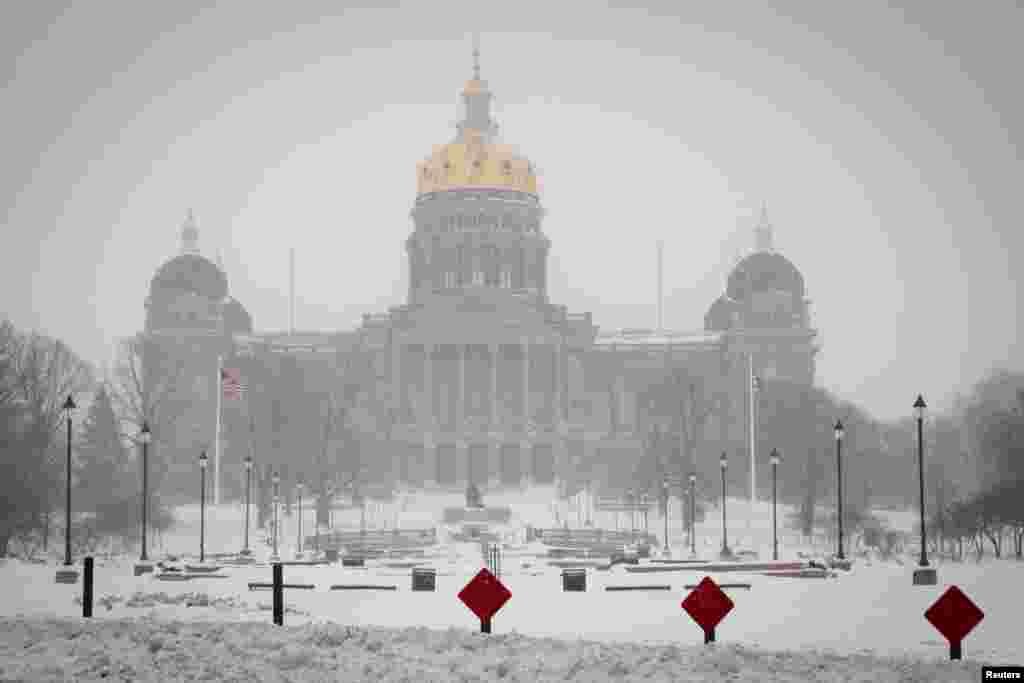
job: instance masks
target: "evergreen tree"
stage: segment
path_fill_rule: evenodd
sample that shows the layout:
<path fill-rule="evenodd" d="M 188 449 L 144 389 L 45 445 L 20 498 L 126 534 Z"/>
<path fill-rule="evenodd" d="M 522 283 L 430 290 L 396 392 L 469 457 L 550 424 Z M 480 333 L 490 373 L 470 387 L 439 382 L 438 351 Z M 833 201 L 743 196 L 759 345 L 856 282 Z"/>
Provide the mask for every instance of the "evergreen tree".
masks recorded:
<path fill-rule="evenodd" d="M 77 454 L 78 461 L 77 466 L 78 491 L 76 507 L 84 511 L 100 514 L 116 502 L 120 508 L 127 508 L 130 501 L 137 501 L 139 493 L 128 454 L 122 442 L 117 418 L 114 412 L 109 392 L 102 385 L 95 397 L 84 425 L 82 441 Z"/>

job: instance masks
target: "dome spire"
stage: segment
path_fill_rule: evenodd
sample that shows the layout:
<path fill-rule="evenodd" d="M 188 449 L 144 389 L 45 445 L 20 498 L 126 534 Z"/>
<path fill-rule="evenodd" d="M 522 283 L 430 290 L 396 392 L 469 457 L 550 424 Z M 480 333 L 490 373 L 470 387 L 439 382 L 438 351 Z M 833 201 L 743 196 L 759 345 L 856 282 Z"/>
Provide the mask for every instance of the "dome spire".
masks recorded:
<path fill-rule="evenodd" d="M 485 81 L 480 78 L 479 47 L 479 35 L 474 32 L 473 41 L 473 78 L 466 82 L 462 94 L 464 102 L 464 118 L 457 125 L 458 132 L 457 139 L 461 142 L 477 141 L 482 142 L 489 142 L 497 135 L 497 124 L 492 120 L 490 108 L 492 96 Z"/>
<path fill-rule="evenodd" d="M 480 81 L 480 66 L 479 59 L 480 55 L 479 46 L 479 33 L 475 32 L 473 38 L 473 80 Z"/>
<path fill-rule="evenodd" d="M 198 240 L 198 229 L 193 210 L 189 208 L 186 217 L 181 229 L 181 254 L 199 255 Z"/>
<path fill-rule="evenodd" d="M 755 243 L 756 251 L 761 252 L 767 252 L 774 251 L 773 240 L 773 229 L 771 224 L 768 219 L 766 202 L 763 201 L 759 221 L 755 229 Z"/>

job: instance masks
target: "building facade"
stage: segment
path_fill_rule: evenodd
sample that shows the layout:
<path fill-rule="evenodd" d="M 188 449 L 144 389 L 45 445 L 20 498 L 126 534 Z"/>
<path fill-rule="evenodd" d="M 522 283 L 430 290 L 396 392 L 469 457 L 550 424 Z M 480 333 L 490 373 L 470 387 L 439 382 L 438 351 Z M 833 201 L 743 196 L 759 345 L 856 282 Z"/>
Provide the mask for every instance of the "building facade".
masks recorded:
<path fill-rule="evenodd" d="M 708 309 L 703 330 L 691 334 L 658 330 L 601 331 L 588 313 L 573 313 L 549 299 L 546 277 L 550 242 L 533 164 L 500 139 L 491 111 L 491 93 L 476 64 L 462 92 L 464 115 L 451 142 L 439 146 L 417 166 L 417 192 L 411 211 L 412 229 L 404 243 L 410 274 L 407 302 L 378 314 L 367 314 L 357 329 L 340 332 L 256 333 L 246 309 L 229 296 L 224 272 L 197 252 L 198 230 L 190 214 L 182 230 L 182 253 L 163 266 L 151 283 L 144 335 L 165 361 L 150 364 L 155 382 L 170 357 L 183 358 L 194 383 L 195 409 L 211 417 L 218 355 L 242 369 L 249 386 L 248 401 L 228 407 L 228 462 L 255 450 L 282 465 L 316 448 L 328 462 L 337 450 L 358 449 L 372 479 L 415 486 L 463 488 L 470 481 L 490 487 L 595 481 L 611 488 L 631 474 L 657 428 L 690 469 L 717 468 L 718 452 L 745 449 L 751 374 L 813 384 L 816 343 L 801 273 L 771 245 L 771 225 L 762 211 L 755 249 L 732 270 L 725 292 Z M 208 442 L 213 417 L 180 421 Z M 196 441 L 182 425 L 182 439 L 194 449 Z"/>

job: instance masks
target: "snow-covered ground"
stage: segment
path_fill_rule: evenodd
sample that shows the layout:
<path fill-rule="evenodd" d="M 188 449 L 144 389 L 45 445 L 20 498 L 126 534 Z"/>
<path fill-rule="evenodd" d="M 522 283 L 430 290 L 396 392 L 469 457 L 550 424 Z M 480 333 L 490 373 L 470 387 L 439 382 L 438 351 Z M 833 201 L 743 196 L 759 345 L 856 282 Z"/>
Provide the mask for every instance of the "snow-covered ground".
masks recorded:
<path fill-rule="evenodd" d="M 479 549 L 467 543 L 428 560 L 438 571 L 437 592 L 411 592 L 409 571 L 370 561 L 368 568 L 284 567 L 285 582 L 315 583 L 316 590 L 285 590 L 285 630 L 270 627 L 270 592 L 248 592 L 247 582 L 272 580 L 269 566 L 233 567 L 222 570 L 225 576 L 170 583 L 132 575 L 133 558 L 97 559 L 94 618 L 88 625 L 79 620 L 81 587 L 54 584 L 54 567 L 9 560 L 0 564 L 4 599 L 0 605 L 0 679 L 49 680 L 46 667 L 66 656 L 79 681 L 100 675 L 102 638 L 115 638 L 107 657 L 111 666 L 129 663 L 137 680 L 199 679 L 210 665 L 213 679 L 286 680 L 389 680 L 560 679 L 574 671 L 577 680 L 644 677 L 647 670 L 657 671 L 652 680 L 720 680 L 732 672 L 757 680 L 977 680 L 979 663 L 1024 663 L 1024 642 L 1019 629 L 1019 592 L 1024 580 L 1024 564 L 1013 560 L 940 564 L 938 587 L 911 586 L 912 564 L 862 563 L 835 579 L 789 579 L 730 573 L 712 578 L 751 583 L 752 589 L 729 591 L 737 607 L 717 629 L 719 644 L 703 647 L 701 631 L 680 608 L 686 585 L 699 582 L 702 573 L 630 574 L 623 568 L 589 573 L 587 593 L 562 593 L 559 572 L 543 559 L 506 554 L 501 577 L 514 596 L 495 618 L 490 638 L 474 632 L 480 625 L 455 595 L 482 564 Z M 960 586 L 986 613 L 986 618 L 964 643 L 967 664 L 949 663 L 947 645 L 922 614 L 951 583 Z M 368 526 L 434 526 L 443 508 L 462 504 L 460 495 L 420 494 L 370 511 Z M 510 505 L 518 523 L 547 527 L 570 511 L 552 509 L 550 489 L 485 496 L 487 505 Z M 207 553 L 238 551 L 242 546 L 242 507 L 228 503 L 207 512 Z M 198 555 L 199 506 L 178 509 L 179 522 L 150 553 L 156 558 L 168 553 Z M 745 503 L 729 501 L 730 545 L 767 550 L 770 539 L 770 505 L 761 521 L 749 526 L 741 512 Z M 698 530 L 698 555 L 711 558 L 721 545 L 721 517 L 713 509 Z M 297 515 L 283 516 L 281 556 L 290 559 L 297 536 Z M 398 591 L 328 591 L 330 583 L 396 584 Z M 614 593 L 603 589 L 612 584 L 670 584 L 671 591 Z M 251 545 L 258 560 L 270 555 L 262 531 L 251 530 Z M 676 508 L 670 511 L 670 537 L 678 558 L 682 543 Z M 792 559 L 799 548 L 792 532 L 782 532 L 782 559 Z M 359 511 L 335 513 L 335 526 L 359 527 Z M 615 528 L 614 513 L 592 513 L 596 525 Z M 208 661 L 197 655 L 221 640 L 219 654 Z M 652 514 L 649 529 L 660 533 L 663 522 Z M 314 513 L 307 507 L 304 531 L 308 533 Z M 23 651 L 26 638 L 38 644 Z M 27 673 L 15 666 L 36 666 Z M 84 634 L 69 641 L 70 631 Z"/>
<path fill-rule="evenodd" d="M 733 644 L 718 644 L 708 647 L 570 642 L 503 633 L 488 636 L 456 630 L 434 631 L 419 627 L 386 630 L 323 624 L 281 629 L 265 623 L 201 623 L 144 619 L 80 622 L 49 619 L 27 622 L 0 618 L 0 679 L 12 681 L 127 681 L 150 682 L 209 680 L 272 683 L 280 681 L 547 681 L 726 681 L 915 681 L 933 683 L 980 680 L 977 664 L 878 658 L 865 655 L 842 657 L 806 652 L 763 652 Z"/>

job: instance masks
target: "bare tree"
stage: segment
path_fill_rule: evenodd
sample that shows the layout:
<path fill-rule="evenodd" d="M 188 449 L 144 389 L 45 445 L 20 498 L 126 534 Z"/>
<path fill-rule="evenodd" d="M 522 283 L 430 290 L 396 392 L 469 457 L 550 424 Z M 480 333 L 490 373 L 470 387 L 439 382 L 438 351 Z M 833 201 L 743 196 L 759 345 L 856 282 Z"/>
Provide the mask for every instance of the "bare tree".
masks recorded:
<path fill-rule="evenodd" d="M 151 506 L 158 500 L 159 485 L 167 463 L 161 456 L 161 448 L 173 449 L 175 442 L 175 426 L 187 409 L 188 401 L 185 389 L 186 363 L 183 357 L 162 352 L 155 343 L 140 335 L 124 341 L 119 346 L 112 377 L 108 383 L 113 404 L 119 420 L 122 438 L 138 447 L 140 434 L 144 424 L 148 424 L 151 435 L 151 444 L 149 448 L 151 495 L 149 502 Z M 151 512 L 150 519 L 157 519 Z"/>
<path fill-rule="evenodd" d="M 16 425 L 16 434 L 9 429 L 4 446 L 2 491 L 0 497 L 4 502 L 0 527 L 0 551 L 6 552 L 7 543 L 13 534 L 42 528 L 44 545 L 49 535 L 50 512 L 55 504 L 63 504 L 63 498 L 56 495 L 63 471 L 55 444 L 64 419 L 63 405 L 68 396 L 87 392 L 93 384 L 93 374 L 90 367 L 61 342 L 38 334 L 20 335 L 9 325 L 4 324 L 0 342 L 4 378 L 0 398 L 7 409 L 5 419 L 8 427 Z"/>

